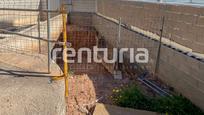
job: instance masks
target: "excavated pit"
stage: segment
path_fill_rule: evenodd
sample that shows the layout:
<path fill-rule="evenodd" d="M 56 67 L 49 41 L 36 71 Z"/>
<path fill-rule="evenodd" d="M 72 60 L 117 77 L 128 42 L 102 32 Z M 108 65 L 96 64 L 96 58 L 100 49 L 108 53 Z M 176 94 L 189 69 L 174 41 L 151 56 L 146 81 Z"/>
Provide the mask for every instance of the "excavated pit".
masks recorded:
<path fill-rule="evenodd" d="M 130 80 L 130 76 L 124 76 L 123 80 L 115 80 L 112 75 L 103 65 L 104 64 L 94 63 L 96 62 L 88 63 L 87 60 L 87 53 L 83 53 L 82 58 L 83 56 L 82 63 L 68 63 L 69 67 L 69 91 L 67 114 L 80 115 L 88 114 L 88 112 L 92 113 L 96 103 L 96 101 L 102 103 L 109 104 L 113 104 L 110 97 L 111 97 L 113 89 L 124 86 L 131 83 L 132 82 L 137 82 L 134 80 Z M 97 33 L 95 29 L 91 27 L 74 25 L 69 25 L 67 31 L 68 37 L 68 41 L 72 44 L 72 48 L 73 48 L 77 51 L 81 48 L 90 48 L 91 50 L 94 46 L 98 45 L 98 37 Z M 57 64 L 63 69 L 62 51 L 58 55 L 57 60 Z M 55 48 L 62 48 L 62 46 L 56 45 L 55 44 Z M 150 95 L 154 95 L 155 94 L 150 91 L 150 92 L 147 91 L 147 93 L 151 93 Z M 73 59 L 73 60 L 77 61 L 77 57 L 76 55 Z M 62 41 L 62 35 L 59 39 L 59 41 Z M 144 86 L 141 87 L 145 88 Z"/>

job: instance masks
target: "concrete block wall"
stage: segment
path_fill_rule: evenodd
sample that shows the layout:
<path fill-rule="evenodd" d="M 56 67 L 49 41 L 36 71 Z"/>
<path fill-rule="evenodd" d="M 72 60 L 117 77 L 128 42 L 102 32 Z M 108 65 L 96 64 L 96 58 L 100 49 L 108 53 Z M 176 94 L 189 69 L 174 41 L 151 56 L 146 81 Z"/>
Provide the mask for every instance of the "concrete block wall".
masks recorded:
<path fill-rule="evenodd" d="M 170 48 L 165 46 L 162 46 L 160 63 L 159 74 L 159 78 L 169 85 L 174 87 L 176 91 L 177 91 L 184 95 L 185 96 L 198 106 L 202 108 L 204 111 L 204 98 L 203 100 L 204 92 L 204 77 L 203 79 L 204 74 L 203 67 L 204 67 L 204 63 L 186 55 Z"/>
<path fill-rule="evenodd" d="M 178 92 L 185 96 L 202 109 L 204 110 L 204 98 L 203 100 L 204 92 L 204 77 L 203 79 L 204 73 L 204 62 L 202 62 L 194 58 L 188 56 L 184 54 L 165 45 L 162 45 L 161 52 L 159 71 L 158 75 L 159 79 L 160 79 L 170 86 L 171 86 Z M 121 43 L 122 43 L 120 47 L 127 48 L 147 48 L 149 51 L 149 63 L 145 64 L 141 64 L 140 66 L 145 67 L 148 71 L 153 72 L 155 68 L 158 49 L 159 44 L 158 42 L 148 38 L 143 35 L 133 31 L 127 30 L 129 29 L 122 28 L 121 37 Z M 104 37 L 108 45 L 107 48 L 116 47 L 115 42 L 117 38 L 117 30 L 118 25 L 100 16 L 94 15 L 93 18 L 93 24 L 98 32 Z M 112 73 L 114 69 L 114 65 L 112 64 L 104 64 L 106 68 L 107 69 Z M 129 53 L 125 56 L 128 57 Z"/>
<path fill-rule="evenodd" d="M 91 27 L 92 25 L 92 18 L 93 14 L 91 13 L 77 12 L 73 12 L 75 13 L 71 12 L 69 16 L 68 22 L 74 25 L 83 26 Z"/>
<path fill-rule="evenodd" d="M 31 12 L 21 11 L 17 11 L 13 10 L 13 11 L 4 10 L 0 10 L 0 25 L 5 27 L 10 26 L 18 26 L 29 25 L 33 24 L 38 21 L 37 20 L 38 12 Z M 1 0 L 0 3 L 0 8 L 4 8 L 19 9 L 38 9 L 38 8 L 40 4 L 40 0 L 30 0 L 28 3 L 27 0 Z"/>
<path fill-rule="evenodd" d="M 5 10 L 0 10 L 0 21 L 1 27 L 4 26 L 4 27 L 11 26 L 18 26 L 29 25 L 36 24 L 38 18 L 39 12 L 17 11 L 15 10 L 11 11 Z M 43 9 L 43 10 L 47 9 L 47 0 L 11 0 L 1 0 L 0 3 L 0 8 L 20 9 L 35 9 L 33 10 L 39 9 Z M 50 10 L 55 10 L 59 9 L 61 4 L 60 1 L 61 0 L 49 0 L 50 4 Z M 40 12 L 41 20 L 46 20 L 47 16 L 47 13 L 45 12 Z M 56 16 L 58 14 L 54 13 L 51 13 L 52 16 Z"/>
<path fill-rule="evenodd" d="M 108 53 L 109 57 L 111 57 L 111 54 L 112 48 L 116 47 L 116 42 L 118 34 L 118 25 L 107 20 L 99 16 L 93 15 L 93 21 L 92 19 L 93 23 L 92 21 L 94 27 L 95 27 L 98 32 L 98 34 L 102 37 L 98 39 L 104 38 L 103 39 L 105 40 L 105 44 L 104 47 L 108 48 L 109 52 Z M 102 63 L 105 68 L 111 73 L 113 74 L 114 68 L 114 64 Z M 100 58 L 102 58 L 101 56 Z"/>
<path fill-rule="evenodd" d="M 153 3 L 139 2 L 131 1 L 109 0 L 98 0 L 97 4 L 98 12 L 102 14 L 113 18 L 118 19 L 121 17 L 124 22 L 130 25 L 132 25 L 151 32 L 156 33 L 158 34 L 161 27 L 162 22 L 161 21 L 162 16 L 166 17 L 165 18 L 164 37 L 165 37 L 182 45 L 191 48 L 194 52 L 203 53 L 204 53 L 204 38 L 203 40 L 204 35 L 203 30 L 204 32 L 204 11 L 204 7 L 189 6 L 181 5 L 159 4 Z"/>
<path fill-rule="evenodd" d="M 61 4 L 61 2 L 63 1 L 59 0 L 48 0 L 50 5 L 50 10 L 60 10 L 62 2 Z M 47 0 L 40 0 L 40 4 L 38 8 L 40 9 L 47 10 Z M 40 16 L 42 21 L 47 20 L 47 12 L 40 12 Z M 59 15 L 59 13 L 50 13 L 51 15 L 51 17 L 53 17 L 57 15 Z"/>
<path fill-rule="evenodd" d="M 96 10 L 96 0 L 72 0 L 72 7 L 71 5 L 72 9 L 70 9 L 74 12 L 95 12 Z"/>
<path fill-rule="evenodd" d="M 140 34 L 136 32 L 125 29 L 127 28 L 122 28 L 121 31 L 121 44 L 118 46 L 121 48 L 134 48 L 134 52 L 135 56 L 138 52 L 136 51 L 138 47 L 139 48 L 147 48 L 149 51 L 150 57 L 149 55 L 149 60 L 150 60 L 148 64 L 143 64 L 143 66 L 150 71 L 153 72 L 155 67 L 157 51 L 159 43 L 151 40 L 147 37 L 143 36 Z M 107 47 L 109 51 L 109 58 L 110 56 L 111 58 L 113 54 L 110 53 L 113 49 L 111 48 L 115 48 L 117 47 L 116 44 L 118 37 L 118 24 L 110 21 L 100 16 L 96 15 L 94 15 L 93 18 L 93 24 L 101 37 L 105 39 L 106 45 L 105 47 Z M 107 69 L 109 72 L 113 73 L 114 69 L 114 64 L 110 64 L 104 63 L 103 64 Z M 130 52 L 126 53 L 125 52 L 124 58 L 127 62 L 128 63 L 130 55 L 129 54 Z M 125 66 L 125 65 L 126 64 L 122 65 Z M 134 71 L 136 71 L 135 69 Z"/>

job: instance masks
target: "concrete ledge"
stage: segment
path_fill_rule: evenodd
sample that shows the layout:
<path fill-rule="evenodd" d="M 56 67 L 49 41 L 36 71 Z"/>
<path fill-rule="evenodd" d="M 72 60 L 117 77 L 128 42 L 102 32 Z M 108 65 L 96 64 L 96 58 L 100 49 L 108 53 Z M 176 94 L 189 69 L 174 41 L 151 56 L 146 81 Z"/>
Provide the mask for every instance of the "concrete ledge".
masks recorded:
<path fill-rule="evenodd" d="M 138 110 L 126 108 L 119 107 L 111 105 L 107 105 L 101 104 L 98 103 L 97 105 L 96 103 L 96 107 L 94 112 L 93 115 L 159 115 L 161 114 L 157 113 L 145 111 Z"/>
<path fill-rule="evenodd" d="M 33 54 L 32 56 L 20 54 L 12 53 L 0 53 L 0 110 L 0 115 L 57 115 L 66 115 L 66 108 L 64 94 L 64 80 L 56 81 L 50 84 L 49 81 L 49 76 L 62 75 L 61 71 L 57 64 L 53 63 L 51 65 L 52 71 L 51 75 L 47 73 L 47 59 L 46 61 L 47 56 L 45 55 Z"/>

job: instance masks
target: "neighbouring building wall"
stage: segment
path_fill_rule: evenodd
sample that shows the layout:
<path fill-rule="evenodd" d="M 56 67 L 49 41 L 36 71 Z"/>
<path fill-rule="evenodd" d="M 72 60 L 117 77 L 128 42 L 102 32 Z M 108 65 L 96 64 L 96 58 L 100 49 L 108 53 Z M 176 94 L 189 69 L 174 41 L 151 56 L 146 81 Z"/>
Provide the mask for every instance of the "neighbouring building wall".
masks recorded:
<path fill-rule="evenodd" d="M 72 12 L 71 11 L 70 16 L 68 20 L 71 24 L 76 25 L 85 26 L 89 27 L 92 26 L 92 21 L 93 13 L 91 13 L 85 12 L 87 13 L 81 12 Z"/>
<path fill-rule="evenodd" d="M 0 28 L 7 28 L 11 26 L 21 26 L 28 25 L 37 24 L 38 16 L 39 16 L 39 12 L 33 11 L 22 11 L 22 9 L 26 10 L 27 9 L 35 10 L 40 9 L 47 9 L 47 0 L 29 0 L 29 3 L 28 0 L 1 0 L 0 3 L 0 8 L 14 9 L 12 10 L 0 10 L 0 23 L 1 27 Z M 55 10 L 60 9 L 60 0 L 48 0 L 50 3 L 50 10 Z M 46 20 L 47 14 L 46 12 L 40 12 L 41 20 Z M 53 13 L 50 14 L 53 16 L 55 16 L 59 14 Z M 15 10 L 16 9 L 21 9 L 21 11 Z"/>
<path fill-rule="evenodd" d="M 38 12 L 30 12 L 24 11 L 10 10 L 0 10 L 0 28 L 4 28 L 12 26 L 20 26 L 24 25 L 33 24 L 38 21 L 37 20 Z M 27 0 L 1 0 L 0 3 L 0 8 L 4 8 L 17 9 L 38 9 L 40 2 L 40 0 L 30 0 L 30 2 L 27 2 Z"/>
<path fill-rule="evenodd" d="M 102 14 L 105 16 L 95 15 L 94 14 L 92 22 L 96 29 L 99 33 L 105 40 L 108 48 L 116 47 L 116 42 L 118 34 L 118 23 L 111 21 L 104 16 L 111 18 L 118 19 L 121 17 L 124 23 L 138 27 L 150 31 L 157 33 L 157 31 L 154 32 L 153 29 L 146 28 L 145 24 L 151 23 L 146 20 L 142 20 L 144 16 L 149 18 L 154 17 L 158 17 L 162 15 L 167 16 L 166 26 L 163 34 L 167 37 L 171 37 L 171 39 L 183 45 L 187 46 L 191 48 L 195 51 L 204 53 L 204 40 L 202 36 L 204 35 L 203 20 L 203 13 L 204 9 L 194 7 L 190 6 L 179 6 L 173 5 L 157 4 L 138 2 L 120 2 L 116 0 L 98 0 L 98 13 Z M 161 55 L 160 59 L 158 77 L 167 84 L 173 87 L 177 91 L 188 98 L 195 104 L 204 110 L 204 62 L 189 56 L 184 53 L 174 49 L 169 46 L 163 44 L 161 48 Z M 149 63 L 143 65 L 151 72 L 153 72 L 155 68 L 158 48 L 159 44 L 158 41 L 152 39 L 142 34 L 123 27 L 121 31 L 121 47 L 134 48 L 147 48 L 149 51 Z M 109 64 L 104 65 L 109 71 L 113 71 L 113 65 Z M 128 59 L 128 53 L 126 56 Z"/>
<path fill-rule="evenodd" d="M 72 5 L 71 8 L 72 6 L 72 11 L 75 12 L 95 12 L 96 10 L 96 0 L 73 0 L 71 1 Z"/>
<path fill-rule="evenodd" d="M 160 17 L 165 16 L 164 37 L 165 37 L 182 45 L 191 48 L 194 52 L 203 53 L 204 53 L 204 19 L 204 7 L 184 5 L 178 5 L 155 3 L 138 2 L 132 1 L 110 0 L 99 0 L 97 1 L 98 5 L 98 12 L 102 14 L 113 18 L 118 19 L 121 17 L 123 21 L 127 24 L 135 26 L 140 28 L 146 30 L 150 31 L 154 33 L 158 33 L 156 32 L 158 31 L 153 28 L 149 28 L 149 24 L 155 27 L 159 27 L 161 24 L 161 19 L 158 18 Z M 157 23 L 155 23 L 156 21 L 157 19 Z"/>
<path fill-rule="evenodd" d="M 164 45 L 163 44 L 161 50 L 160 65 L 159 70 L 158 77 L 168 85 L 174 87 L 176 91 L 177 91 L 185 96 L 198 106 L 201 107 L 204 111 L 204 98 L 203 100 L 204 92 L 204 63 L 200 61 L 186 55 L 178 51 Z M 158 41 L 153 40 L 148 38 L 141 34 L 122 28 L 121 37 L 121 46 L 119 47 L 130 48 L 147 48 L 149 51 L 149 63 L 145 64 L 143 64 L 148 71 L 153 72 L 155 68 L 157 55 L 157 52 L 159 44 Z M 111 50 L 112 47 L 116 46 L 117 33 L 118 25 L 99 16 L 95 15 L 93 18 L 93 25 L 95 25 L 96 30 L 101 34 L 106 41 L 107 47 Z M 105 64 L 105 67 L 112 73 L 114 69 L 114 65 L 110 64 Z M 130 64 L 129 69 L 136 68 Z M 125 58 L 129 58 L 127 53 Z"/>
<path fill-rule="evenodd" d="M 41 1 L 41 5 L 42 9 L 47 9 L 47 1 L 49 2 L 50 6 L 50 10 L 55 10 L 60 9 L 61 4 L 61 0 L 40 0 Z"/>
<path fill-rule="evenodd" d="M 49 10 L 56 11 L 56 10 L 60 11 L 61 6 L 62 2 L 61 0 L 48 0 L 50 8 L 49 9 Z M 40 0 L 40 4 L 38 8 L 40 9 L 47 10 L 47 0 Z M 46 20 L 47 18 L 47 12 L 40 12 L 41 21 L 42 20 Z M 59 13 L 50 13 L 51 15 L 51 17 L 53 17 L 57 15 L 59 15 Z"/>

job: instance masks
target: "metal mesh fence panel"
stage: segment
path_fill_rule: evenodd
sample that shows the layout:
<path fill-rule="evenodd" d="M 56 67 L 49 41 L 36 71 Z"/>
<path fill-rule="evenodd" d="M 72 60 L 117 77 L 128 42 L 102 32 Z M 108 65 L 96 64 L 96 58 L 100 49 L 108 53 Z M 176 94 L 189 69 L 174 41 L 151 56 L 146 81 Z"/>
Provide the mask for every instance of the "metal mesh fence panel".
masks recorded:
<path fill-rule="evenodd" d="M 31 1 L 23 0 L 1 0 L 0 9 L 0 51 L 2 56 L 6 53 L 11 53 L 16 54 L 16 59 L 20 58 L 19 54 L 24 55 L 28 55 L 31 57 L 40 57 L 41 55 L 45 58 L 43 63 L 48 65 L 48 69 L 50 68 L 51 58 L 51 50 L 57 42 L 60 35 L 62 31 L 63 26 L 62 19 L 62 14 L 60 10 L 61 6 L 61 3 L 57 0 L 48 0 L 48 2 L 45 0 L 29 0 Z M 8 62 L 6 63 L 12 63 L 12 61 Z M 2 62 L 5 59 L 1 59 Z M 34 67 L 32 68 L 36 68 L 38 67 Z"/>

